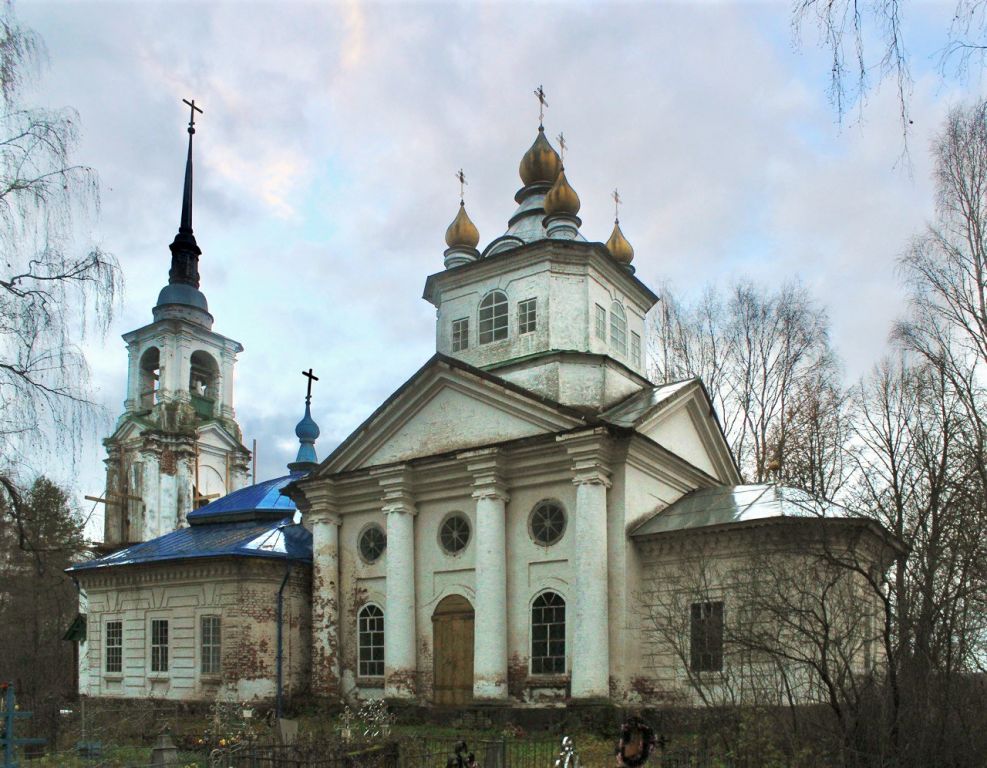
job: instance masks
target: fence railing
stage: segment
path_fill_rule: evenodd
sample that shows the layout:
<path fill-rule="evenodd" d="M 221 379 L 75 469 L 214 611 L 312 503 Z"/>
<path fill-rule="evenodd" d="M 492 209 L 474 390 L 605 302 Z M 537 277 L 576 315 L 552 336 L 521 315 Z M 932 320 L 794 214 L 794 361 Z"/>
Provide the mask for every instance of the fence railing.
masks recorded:
<path fill-rule="evenodd" d="M 210 768 L 400 768 L 399 757 L 399 744 L 391 742 L 376 746 L 340 751 L 327 752 L 324 747 L 296 745 L 276 745 L 264 746 L 252 745 L 242 748 L 216 750 L 210 758 Z"/>
<path fill-rule="evenodd" d="M 473 752 L 478 768 L 552 768 L 559 752 L 559 743 L 558 739 L 544 740 L 515 740 L 502 739 L 468 742 L 467 752 Z M 445 768 L 450 757 L 454 755 L 456 746 L 455 742 L 427 740 L 404 742 L 401 752 L 399 768 Z"/>

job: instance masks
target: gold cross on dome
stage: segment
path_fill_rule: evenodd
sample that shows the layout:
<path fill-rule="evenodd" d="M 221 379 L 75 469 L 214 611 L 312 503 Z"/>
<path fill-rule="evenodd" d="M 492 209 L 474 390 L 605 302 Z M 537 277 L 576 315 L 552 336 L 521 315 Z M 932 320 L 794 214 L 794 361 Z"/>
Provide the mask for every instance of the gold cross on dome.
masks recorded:
<path fill-rule="evenodd" d="M 544 110 L 548 105 L 542 85 L 539 85 L 537 89 L 535 89 L 534 94 L 538 98 L 539 104 L 539 124 L 541 128 L 543 125 Z"/>
<path fill-rule="evenodd" d="M 622 201 L 618 190 L 615 188 L 611 196 L 615 203 L 615 221 L 619 220 L 619 206 Z"/>
<path fill-rule="evenodd" d="M 468 183 L 465 177 L 462 167 L 455 176 L 458 180 L 460 184 L 460 193 L 461 203 L 464 202 L 464 188 Z"/>
<path fill-rule="evenodd" d="M 561 131 L 557 138 L 558 143 L 559 141 L 560 151 L 560 157 L 564 164 L 564 162 L 567 146 L 564 135 Z"/>

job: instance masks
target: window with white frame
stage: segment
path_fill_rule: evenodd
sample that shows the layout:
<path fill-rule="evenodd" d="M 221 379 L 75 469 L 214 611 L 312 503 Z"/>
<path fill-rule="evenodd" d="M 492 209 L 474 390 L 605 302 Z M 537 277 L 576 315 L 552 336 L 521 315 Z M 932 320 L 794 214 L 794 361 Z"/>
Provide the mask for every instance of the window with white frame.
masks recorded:
<path fill-rule="evenodd" d="M 202 616 L 200 620 L 200 669 L 202 675 L 219 675 L 221 671 L 221 622 L 219 616 Z"/>
<path fill-rule="evenodd" d="M 713 672 L 723 670 L 723 661 L 724 603 L 720 601 L 691 603 L 690 648 L 690 667 L 693 672 Z"/>
<path fill-rule="evenodd" d="M 518 335 L 536 331 L 536 299 L 533 298 L 519 302 L 518 307 Z"/>
<path fill-rule="evenodd" d="M 469 318 L 463 318 L 452 321 L 452 351 L 460 351 L 469 348 Z"/>
<path fill-rule="evenodd" d="M 607 341 L 606 312 L 604 307 L 596 303 L 595 308 L 595 336 L 605 342 Z"/>
<path fill-rule="evenodd" d="M 106 623 L 105 632 L 105 669 L 106 673 L 113 674 L 122 672 L 122 653 L 123 625 L 122 621 L 110 621 Z"/>
<path fill-rule="evenodd" d="M 385 660 L 384 653 L 384 617 L 382 609 L 378 606 L 373 604 L 368 604 L 361 609 L 358 615 L 358 672 L 359 676 L 376 677 L 383 676 Z"/>
<path fill-rule="evenodd" d="M 611 306 L 610 315 L 610 345 L 613 350 L 619 354 L 626 355 L 627 349 L 627 339 L 626 318 L 624 310 L 622 306 L 619 302 L 613 302 Z"/>
<path fill-rule="evenodd" d="M 641 339 L 640 335 L 632 331 L 630 335 L 631 340 L 630 347 L 632 365 L 639 368 L 641 366 L 642 358 Z"/>
<path fill-rule="evenodd" d="M 485 344 L 508 338 L 508 304 L 506 294 L 501 291 L 493 291 L 484 297 L 480 304 L 479 311 L 479 344 Z"/>
<path fill-rule="evenodd" d="M 151 620 L 151 672 L 167 672 L 169 668 L 169 624 L 168 620 L 160 619 Z"/>
<path fill-rule="evenodd" d="M 565 674 L 565 600 L 556 592 L 544 592 L 536 597 L 532 604 L 531 615 L 531 674 Z"/>

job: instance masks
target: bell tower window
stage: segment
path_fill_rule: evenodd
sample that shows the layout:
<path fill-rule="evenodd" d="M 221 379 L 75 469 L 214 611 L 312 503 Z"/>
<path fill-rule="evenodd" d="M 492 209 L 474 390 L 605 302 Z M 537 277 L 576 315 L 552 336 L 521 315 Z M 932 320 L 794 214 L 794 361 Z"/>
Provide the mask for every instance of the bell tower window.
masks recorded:
<path fill-rule="evenodd" d="M 508 338 L 508 304 L 506 295 L 501 291 L 493 291 L 484 297 L 480 304 L 479 311 L 479 344 L 485 344 L 506 339 Z"/>
<path fill-rule="evenodd" d="M 139 369 L 138 396 L 141 409 L 151 409 L 158 401 L 158 394 L 160 383 L 160 350 L 156 347 L 151 347 L 145 350 L 140 359 Z"/>
<path fill-rule="evenodd" d="M 192 404 L 198 415 L 203 418 L 211 418 L 214 414 L 214 408 L 217 397 L 218 379 L 218 367 L 214 359 L 205 352 L 197 351 L 191 355 L 190 366 L 189 391 Z"/>

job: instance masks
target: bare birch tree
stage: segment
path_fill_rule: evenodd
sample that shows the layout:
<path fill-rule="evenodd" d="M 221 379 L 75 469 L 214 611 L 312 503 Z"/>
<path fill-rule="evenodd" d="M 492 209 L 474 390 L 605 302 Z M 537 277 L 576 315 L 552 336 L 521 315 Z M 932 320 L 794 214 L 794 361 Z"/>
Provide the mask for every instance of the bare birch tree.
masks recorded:
<path fill-rule="evenodd" d="M 98 182 L 94 170 L 71 160 L 78 141 L 78 116 L 71 110 L 52 111 L 26 106 L 24 86 L 36 75 L 44 59 L 43 42 L 32 32 L 19 26 L 10 3 L 0 7 L 0 265 L 0 494 L 9 513 L 17 517 L 23 504 L 17 487 L 28 480 L 23 473 L 28 456 L 42 448 L 53 448 L 55 461 L 73 461 L 83 433 L 92 426 L 96 408 L 89 394 L 88 367 L 78 344 L 88 331 L 105 332 L 121 281 L 115 260 L 96 245 L 78 245 L 98 209 Z M 22 544 L 27 544 L 26 531 L 21 531 Z"/>

